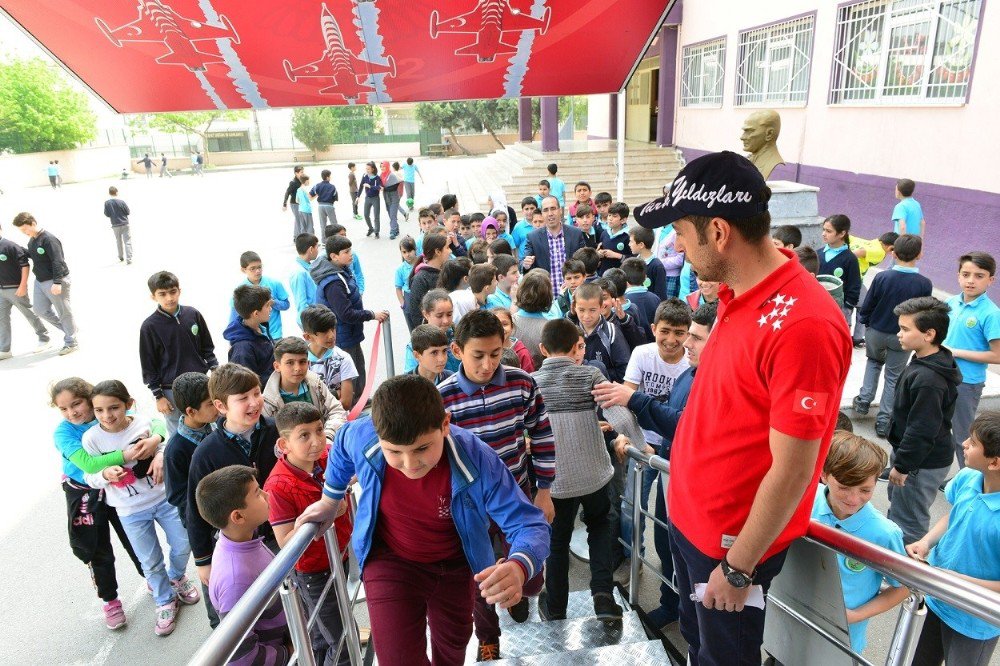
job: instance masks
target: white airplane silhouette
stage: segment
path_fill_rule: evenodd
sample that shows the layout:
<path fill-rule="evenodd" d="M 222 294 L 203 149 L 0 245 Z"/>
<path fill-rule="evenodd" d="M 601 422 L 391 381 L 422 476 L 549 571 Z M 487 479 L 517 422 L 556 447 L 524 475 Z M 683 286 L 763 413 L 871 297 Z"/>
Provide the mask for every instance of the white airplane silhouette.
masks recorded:
<path fill-rule="evenodd" d="M 479 63 L 490 63 L 498 56 L 517 52 L 517 37 L 512 41 L 504 41 L 505 33 L 521 32 L 525 30 L 536 30 L 541 34 L 545 34 L 549 26 L 551 15 L 550 8 L 546 7 L 541 18 L 535 18 L 511 7 L 508 0 L 481 0 L 474 9 L 466 13 L 441 21 L 439 14 L 436 10 L 431 13 L 430 22 L 430 35 L 433 40 L 441 33 L 460 34 L 472 34 L 476 36 L 474 42 L 455 51 L 455 55 L 475 55 Z"/>

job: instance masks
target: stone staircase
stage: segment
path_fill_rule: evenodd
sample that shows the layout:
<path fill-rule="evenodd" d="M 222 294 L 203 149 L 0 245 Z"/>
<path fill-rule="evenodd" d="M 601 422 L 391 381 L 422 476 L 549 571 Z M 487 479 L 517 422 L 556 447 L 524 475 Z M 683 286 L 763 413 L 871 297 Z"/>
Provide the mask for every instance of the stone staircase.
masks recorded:
<path fill-rule="evenodd" d="M 536 144 L 516 143 L 495 153 L 477 164 L 470 164 L 463 184 L 466 191 L 458 193 L 463 210 L 486 210 L 488 193 L 499 189 L 505 193 L 509 204 L 518 210 L 520 198 L 537 194 L 539 181 L 548 176 L 546 166 L 553 161 L 559 165 L 558 175 L 567 185 L 567 201 L 573 200 L 572 189 L 577 181 L 587 181 L 595 194 L 604 190 L 615 196 L 617 152 L 612 149 L 542 153 Z M 662 195 L 662 187 L 671 181 L 684 163 L 677 149 L 630 142 L 625 151 L 625 179 L 624 200 L 632 207 Z"/>
<path fill-rule="evenodd" d="M 620 622 L 606 622 L 595 618 L 590 591 L 573 592 L 569 595 L 566 620 L 543 622 L 538 616 L 536 599 L 531 599 L 531 614 L 524 624 L 516 624 L 505 611 L 499 611 L 501 622 L 501 660 L 492 662 L 500 666 L 540 666 L 588 664 L 641 665 L 649 664 L 668 665 L 676 664 L 659 640 L 649 640 L 636 611 L 631 609 L 616 588 L 615 598 L 625 611 Z M 473 637 L 467 656 L 467 663 L 475 662 L 477 643 Z"/>

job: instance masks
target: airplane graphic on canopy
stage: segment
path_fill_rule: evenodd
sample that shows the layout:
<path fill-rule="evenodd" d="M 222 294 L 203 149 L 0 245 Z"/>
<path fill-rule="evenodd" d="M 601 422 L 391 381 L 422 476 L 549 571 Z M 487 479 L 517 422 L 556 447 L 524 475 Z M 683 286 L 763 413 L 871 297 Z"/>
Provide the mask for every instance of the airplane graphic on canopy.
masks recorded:
<path fill-rule="evenodd" d="M 528 96 L 597 94 L 619 92 L 673 0 L 453 0 L 291 0 L 281 3 L 241 0 L 0 0 L 1 9 L 118 113 L 125 113 L 452 100 Z"/>

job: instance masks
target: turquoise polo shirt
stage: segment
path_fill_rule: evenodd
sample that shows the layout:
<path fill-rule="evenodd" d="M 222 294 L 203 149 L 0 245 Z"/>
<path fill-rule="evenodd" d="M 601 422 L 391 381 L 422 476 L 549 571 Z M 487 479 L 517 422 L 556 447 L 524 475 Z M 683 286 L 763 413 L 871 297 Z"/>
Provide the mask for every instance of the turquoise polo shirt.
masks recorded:
<path fill-rule="evenodd" d="M 901 529 L 873 507 L 871 503 L 867 503 L 856 513 L 843 520 L 837 518 L 827 500 L 827 487 L 820 483 L 812 511 L 812 518 L 825 525 L 843 530 L 853 536 L 906 556 Z M 899 583 L 859 562 L 838 553 L 837 558 L 845 601 L 846 609 L 857 609 L 878 595 L 883 580 L 894 587 L 899 587 Z M 855 652 L 862 653 L 867 643 L 866 632 L 869 620 L 849 624 L 851 647 Z"/>
<path fill-rule="evenodd" d="M 409 277 L 413 269 L 413 265 L 408 262 L 404 261 L 397 267 L 395 272 L 394 281 L 395 288 L 400 289 L 405 293 L 410 292 Z"/>
<path fill-rule="evenodd" d="M 494 293 L 487 296 L 486 304 L 488 308 L 501 307 L 508 310 L 512 307 L 512 299 L 510 295 L 497 288 Z"/>
<path fill-rule="evenodd" d="M 1000 308 L 984 293 L 969 303 L 965 303 L 963 294 L 955 295 L 946 301 L 951 309 L 949 316 L 950 320 L 948 334 L 943 344 L 950 349 L 957 349 L 975 351 L 990 351 L 990 341 L 1000 339 Z M 963 375 L 963 384 L 978 384 L 986 381 L 987 364 L 955 358 L 956 362 Z"/>
<path fill-rule="evenodd" d="M 945 488 L 945 496 L 951 505 L 948 528 L 937 544 L 930 552 L 929 563 L 936 567 L 947 569 L 976 578 L 995 581 L 1000 580 L 1000 492 L 984 494 L 984 478 L 982 472 L 966 467 L 957 474 Z M 1000 635 L 1000 628 L 929 596 L 925 599 L 929 607 L 945 624 L 962 635 L 978 640 L 988 640 Z"/>
<path fill-rule="evenodd" d="M 901 200 L 895 205 L 892 216 L 894 224 L 894 231 L 899 234 L 905 234 L 920 235 L 920 223 L 924 218 L 921 205 L 912 196 Z"/>

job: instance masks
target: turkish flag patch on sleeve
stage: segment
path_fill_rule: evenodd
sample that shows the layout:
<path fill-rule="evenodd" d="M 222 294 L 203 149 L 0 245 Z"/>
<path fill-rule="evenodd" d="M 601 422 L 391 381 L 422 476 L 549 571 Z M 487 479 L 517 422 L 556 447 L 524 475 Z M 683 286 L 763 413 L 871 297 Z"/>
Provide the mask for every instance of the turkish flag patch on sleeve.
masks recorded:
<path fill-rule="evenodd" d="M 827 404 L 830 394 L 826 392 L 796 390 L 794 397 L 793 412 L 808 415 L 825 415 Z"/>

